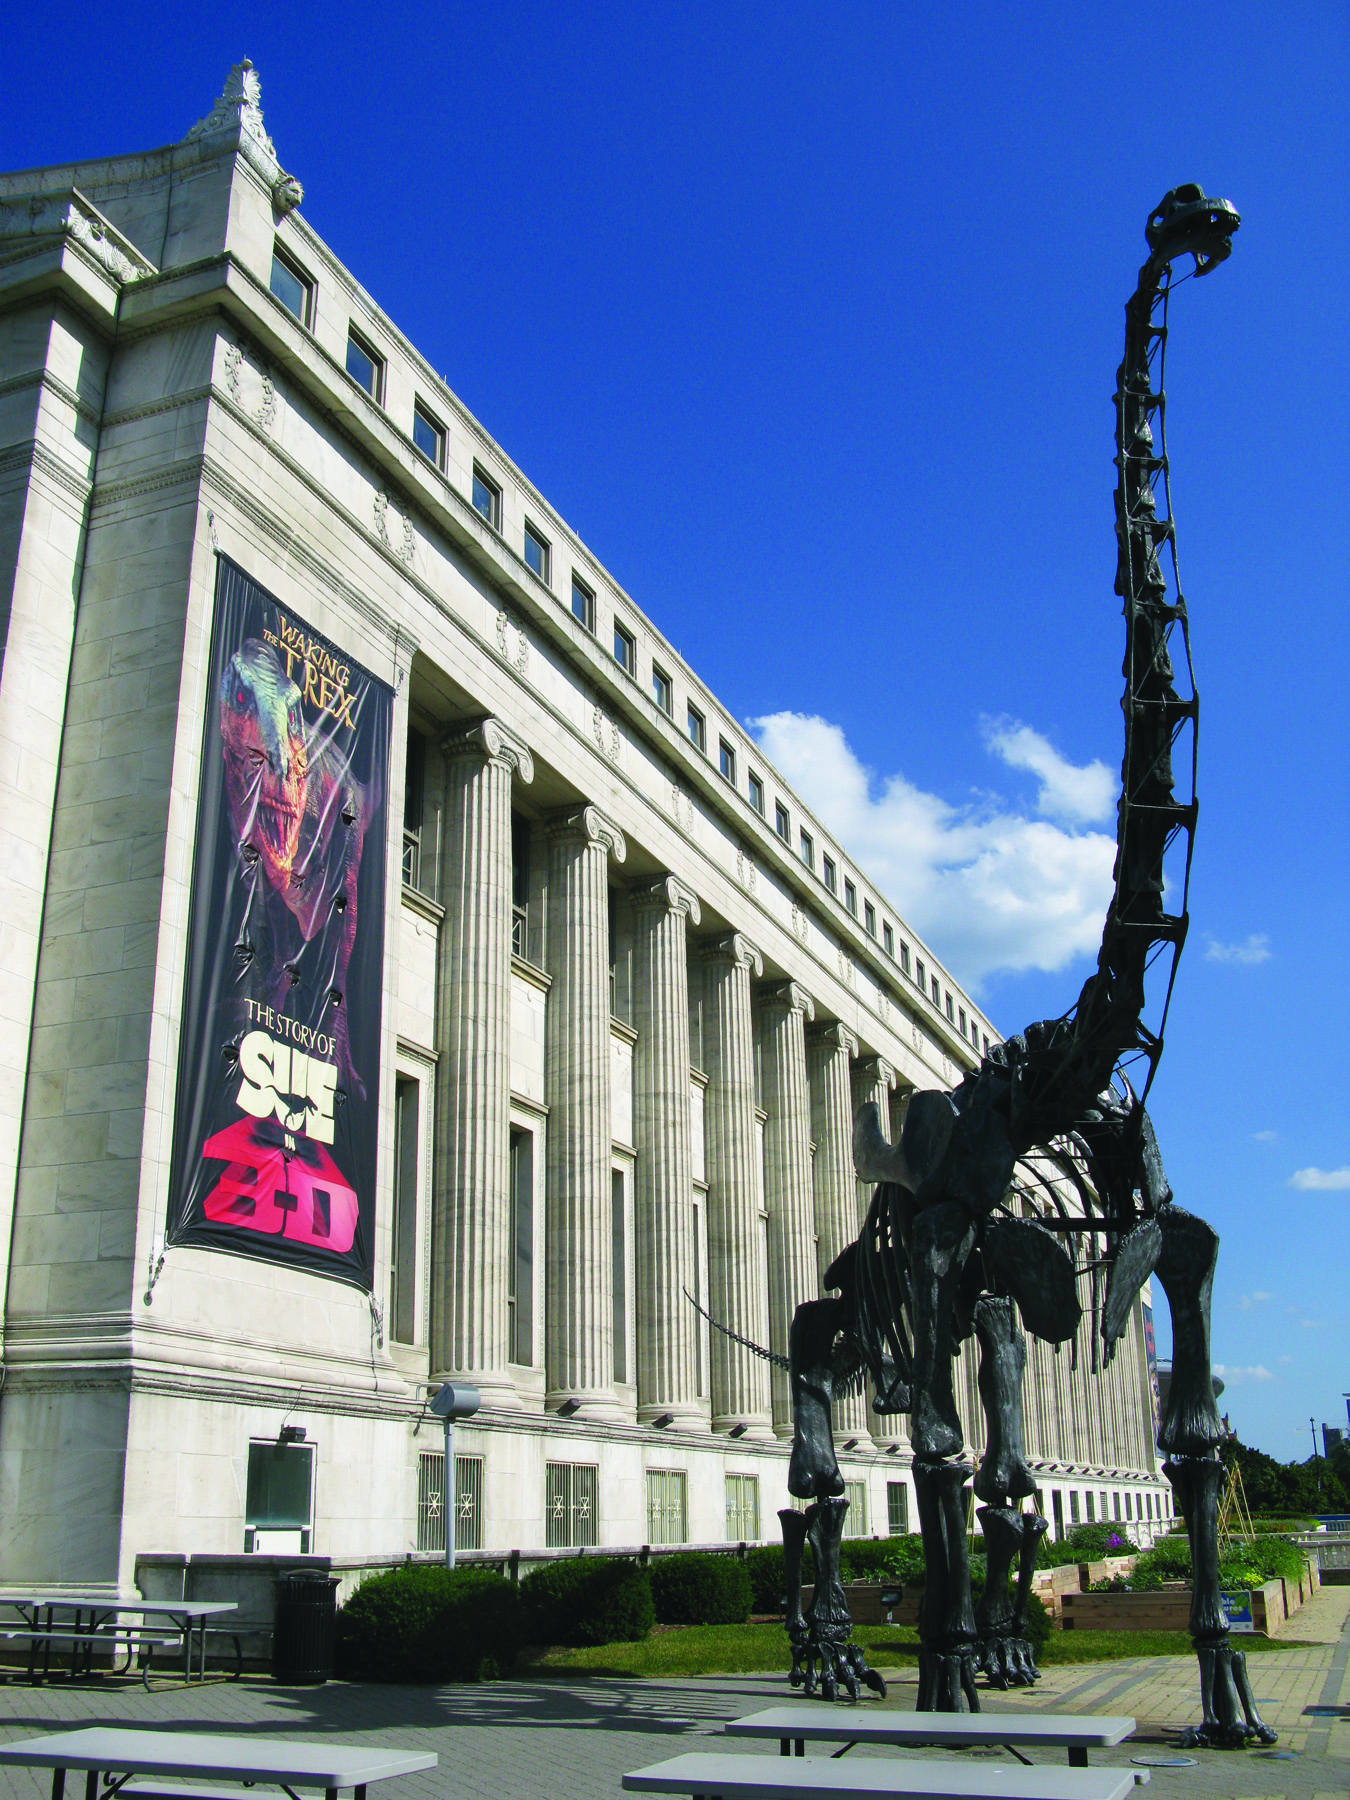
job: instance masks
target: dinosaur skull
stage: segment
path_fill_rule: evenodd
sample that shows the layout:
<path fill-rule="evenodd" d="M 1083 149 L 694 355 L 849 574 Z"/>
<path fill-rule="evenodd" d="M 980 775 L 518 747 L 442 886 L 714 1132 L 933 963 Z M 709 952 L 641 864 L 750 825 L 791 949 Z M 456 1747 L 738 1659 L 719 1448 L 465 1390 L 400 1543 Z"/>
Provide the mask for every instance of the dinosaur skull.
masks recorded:
<path fill-rule="evenodd" d="M 256 638 L 249 638 L 231 658 L 223 674 L 220 691 L 220 717 L 227 795 L 238 844 L 256 849 L 271 885 L 283 891 L 290 885 L 306 801 L 308 754 L 299 688 L 285 674 L 273 649 Z"/>

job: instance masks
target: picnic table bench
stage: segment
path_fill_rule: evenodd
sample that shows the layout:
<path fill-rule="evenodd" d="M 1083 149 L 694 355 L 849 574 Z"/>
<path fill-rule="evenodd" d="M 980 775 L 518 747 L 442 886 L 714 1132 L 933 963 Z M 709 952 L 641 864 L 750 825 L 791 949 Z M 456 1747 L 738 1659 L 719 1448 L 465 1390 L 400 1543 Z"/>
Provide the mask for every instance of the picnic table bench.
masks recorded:
<path fill-rule="evenodd" d="M 688 1753 L 622 1776 L 622 1787 L 629 1792 L 690 1794 L 697 1800 L 1128 1800 L 1140 1776 L 1148 1779 L 1147 1770 L 1032 1766 L 869 1758 L 841 1765 L 834 1757 L 787 1761 L 762 1755 Z"/>
<path fill-rule="evenodd" d="M 85 1800 L 278 1800 L 283 1800 L 297 1789 L 322 1789 L 326 1800 L 336 1800 L 340 1789 L 351 1788 L 355 1800 L 365 1800 L 368 1784 L 437 1767 L 437 1754 L 363 1746 L 269 1740 L 244 1734 L 218 1736 L 174 1731 L 91 1728 L 0 1745 L 0 1764 L 52 1769 L 51 1800 L 63 1800 L 67 1771 L 85 1771 Z M 167 1783 L 143 1777 L 172 1777 Z"/>
<path fill-rule="evenodd" d="M 95 1648 L 108 1647 L 113 1657 L 125 1649 L 129 1670 L 133 1653 L 142 1653 L 142 1677 L 147 1688 L 155 1648 L 182 1650 L 184 1682 L 192 1680 L 195 1645 L 198 1679 L 205 1680 L 206 1636 L 221 1634 L 207 1622 L 238 1610 L 235 1601 L 132 1601 L 80 1594 L 0 1594 L 0 1642 L 26 1643 L 29 1650 L 28 1679 L 37 1681 L 40 1654 L 42 1677 L 50 1677 L 52 1649 L 69 1645 L 70 1675 L 92 1673 Z M 237 1634 L 224 1631 L 234 1642 L 237 1678 L 242 1669 L 242 1648 Z M 18 1617 L 2 1617 L 5 1608 Z"/>
<path fill-rule="evenodd" d="M 961 1747 L 992 1745 L 1007 1747 L 1019 1761 L 1031 1765 L 1015 1746 L 1066 1748 L 1070 1767 L 1087 1768 L 1088 1749 L 1115 1746 L 1133 1734 L 1137 1725 L 1133 1717 L 1069 1715 L 1022 1711 L 972 1714 L 918 1712 L 840 1713 L 800 1704 L 770 1708 L 724 1724 L 727 1736 L 779 1739 L 781 1755 L 789 1755 L 794 1744 L 797 1756 L 804 1756 L 806 1740 L 843 1743 L 837 1759 L 856 1743 Z"/>

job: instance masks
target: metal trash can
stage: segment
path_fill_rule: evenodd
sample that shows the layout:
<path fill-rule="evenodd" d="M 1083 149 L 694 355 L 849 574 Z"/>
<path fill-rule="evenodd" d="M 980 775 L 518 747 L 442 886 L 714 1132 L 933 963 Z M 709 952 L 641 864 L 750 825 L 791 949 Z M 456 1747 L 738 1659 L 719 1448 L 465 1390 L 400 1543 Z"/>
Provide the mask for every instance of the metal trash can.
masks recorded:
<path fill-rule="evenodd" d="M 273 1647 L 272 1677 L 289 1685 L 322 1685 L 332 1676 L 334 1659 L 336 1595 L 338 1581 L 318 1571 L 302 1570 L 285 1575 L 277 1581 Z"/>

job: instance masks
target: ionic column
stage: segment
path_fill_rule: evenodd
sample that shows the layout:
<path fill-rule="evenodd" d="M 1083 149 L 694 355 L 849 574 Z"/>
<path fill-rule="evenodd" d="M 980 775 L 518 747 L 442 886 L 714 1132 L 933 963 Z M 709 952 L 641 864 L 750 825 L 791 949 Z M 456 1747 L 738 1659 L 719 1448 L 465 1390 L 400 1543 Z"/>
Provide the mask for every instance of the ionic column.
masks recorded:
<path fill-rule="evenodd" d="M 877 1104 L 883 1135 L 894 1142 L 891 1120 L 891 1094 L 898 1086 L 898 1072 L 879 1055 L 863 1059 L 855 1065 L 853 1075 L 854 1117 L 863 1104 L 870 1102 Z M 872 1438 L 880 1447 L 907 1446 L 906 1414 L 877 1415 L 873 1407 L 875 1390 L 869 1379 L 865 1391 L 866 1402 L 865 1415 Z M 871 1202 L 875 1184 L 859 1180 L 857 1184 L 858 1214 L 860 1228 Z"/>
<path fill-rule="evenodd" d="M 852 1157 L 852 1116 L 851 1058 L 858 1053 L 858 1039 L 843 1023 L 835 1022 L 814 1029 L 808 1038 L 808 1064 L 811 1084 L 813 1133 L 816 1147 L 813 1169 L 819 1271 L 823 1290 L 825 1273 L 838 1255 L 858 1237 L 857 1186 Z M 835 1439 L 841 1443 L 852 1436 L 870 1444 L 865 1397 L 855 1396 L 835 1404 Z"/>
<path fill-rule="evenodd" d="M 704 1101 L 711 1312 L 721 1324 L 764 1347 L 768 1333 L 767 1279 L 759 1218 L 751 975 L 762 976 L 762 959 L 757 949 L 738 933 L 711 944 L 704 952 L 705 1000 L 705 1060 L 709 1083 Z M 715 1331 L 711 1332 L 712 1422 L 714 1430 L 729 1430 L 740 1424 L 755 1438 L 772 1438 L 768 1365 L 752 1351 Z"/>
<path fill-rule="evenodd" d="M 546 1013 L 546 1096 L 549 1108 L 545 1182 L 546 1404 L 554 1405 L 573 1398 L 585 1403 L 588 1417 L 622 1417 L 613 1386 L 613 1318 L 608 858 L 624 861 L 627 847 L 621 830 L 592 805 L 556 812 L 548 822 L 548 971 L 552 981 Z"/>
<path fill-rule="evenodd" d="M 634 1140 L 637 1151 L 634 1204 L 638 1409 L 640 1422 L 670 1414 L 674 1425 L 701 1429 L 705 1412 L 697 1396 L 696 1333 L 700 1321 L 686 1295 L 698 1293 L 694 1264 L 687 922 L 700 923 L 699 900 L 672 875 L 654 883 L 631 891 L 633 927 L 633 1023 L 637 1031 L 633 1069 Z"/>
<path fill-rule="evenodd" d="M 811 1104 L 807 1078 L 805 1021 L 814 1019 L 814 1002 L 800 986 L 790 981 L 761 997 L 759 1015 L 763 1109 L 766 1114 L 764 1145 L 765 1197 L 768 1214 L 769 1347 L 786 1356 L 790 1326 L 799 1303 L 818 1297 L 811 1157 Z M 791 1392 L 785 1370 L 771 1368 L 772 1414 L 775 1434 L 784 1439 L 792 1436 Z"/>
<path fill-rule="evenodd" d="M 507 1372 L 509 1357 L 507 1287 L 510 1247 L 509 1135 L 509 1052 L 511 936 L 511 788 L 513 775 L 531 783 L 534 769 L 529 749 L 497 720 L 488 719 L 450 734 L 441 745 L 447 764 L 443 900 L 445 915 L 440 944 L 435 1189 L 432 1212 L 431 1369 L 470 1376 L 490 1405 L 519 1405 Z"/>

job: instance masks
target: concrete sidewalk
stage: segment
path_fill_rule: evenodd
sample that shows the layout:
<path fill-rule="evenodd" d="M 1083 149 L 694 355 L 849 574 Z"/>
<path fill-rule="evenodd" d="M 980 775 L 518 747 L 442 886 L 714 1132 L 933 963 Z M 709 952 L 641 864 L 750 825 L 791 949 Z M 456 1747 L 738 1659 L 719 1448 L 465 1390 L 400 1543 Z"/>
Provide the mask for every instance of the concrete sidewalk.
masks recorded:
<path fill-rule="evenodd" d="M 720 1721 L 793 1697 L 779 1674 L 656 1682 L 606 1678 L 509 1681 L 474 1687 L 425 1688 L 330 1685 L 317 1689 L 283 1689 L 266 1678 L 211 1682 L 199 1689 L 165 1685 L 148 1694 L 138 1685 L 105 1679 L 71 1687 L 61 1680 L 35 1688 L 18 1679 L 0 1687 L 0 1740 L 94 1723 L 361 1742 L 435 1751 L 439 1770 L 380 1785 L 375 1800 L 619 1800 L 623 1772 L 721 1739 Z M 1332 1590 L 1313 1620 L 1327 1640 L 1251 1656 L 1253 1683 L 1265 1716 L 1282 1734 L 1276 1754 L 1199 1752 L 1194 1768 L 1152 1771 L 1155 1800 L 1194 1794 L 1212 1800 L 1343 1800 L 1350 1780 L 1350 1723 L 1305 1718 L 1305 1705 L 1346 1703 L 1350 1589 Z M 1092 1759 L 1114 1765 L 1164 1748 L 1176 1728 L 1198 1717 L 1198 1677 L 1193 1657 L 1131 1660 L 1051 1668 L 1032 1696 L 981 1694 L 984 1707 L 1133 1714 L 1140 1722 L 1137 1740 Z M 18 1770 L 0 1772 L 0 1800 L 48 1800 L 50 1778 Z M 895 1679 L 886 1706 L 913 1708 L 916 1677 L 908 1670 Z M 903 1752 L 883 1749 L 851 1755 L 1002 1755 L 1006 1752 Z"/>

